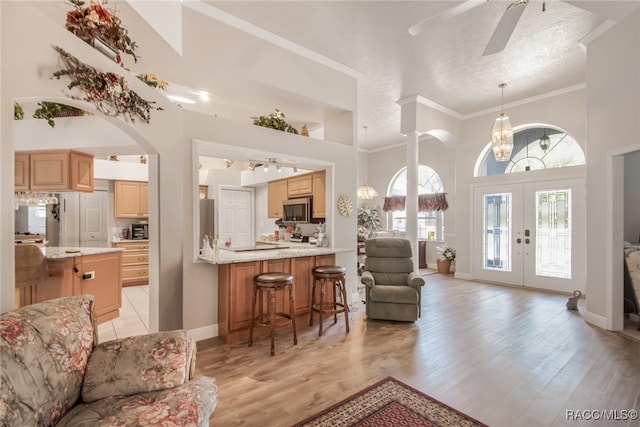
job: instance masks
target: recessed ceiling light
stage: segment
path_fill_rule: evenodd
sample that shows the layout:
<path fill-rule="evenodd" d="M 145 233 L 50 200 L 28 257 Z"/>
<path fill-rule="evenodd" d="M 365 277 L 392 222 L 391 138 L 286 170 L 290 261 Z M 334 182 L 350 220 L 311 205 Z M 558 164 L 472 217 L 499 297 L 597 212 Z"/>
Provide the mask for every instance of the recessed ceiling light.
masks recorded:
<path fill-rule="evenodd" d="M 200 91 L 199 94 L 200 100 L 204 102 L 209 102 L 210 98 L 210 95 L 205 91 Z"/>
<path fill-rule="evenodd" d="M 175 102 L 189 104 L 195 104 L 196 102 L 195 100 L 181 96 L 177 95 L 166 95 L 168 96 L 166 97 Z"/>

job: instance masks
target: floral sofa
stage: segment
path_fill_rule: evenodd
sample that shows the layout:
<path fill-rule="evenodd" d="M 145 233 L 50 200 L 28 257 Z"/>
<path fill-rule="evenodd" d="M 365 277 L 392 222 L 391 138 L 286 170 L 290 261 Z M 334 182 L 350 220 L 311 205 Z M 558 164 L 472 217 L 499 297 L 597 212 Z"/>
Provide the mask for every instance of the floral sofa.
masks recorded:
<path fill-rule="evenodd" d="M 150 426 L 206 426 L 217 402 L 217 386 L 214 379 L 206 377 L 192 378 L 195 368 L 195 342 L 182 330 L 156 333 L 106 342 L 98 344 L 92 295 L 85 295 L 56 299 L 23 307 L 0 315 L 0 426 Z"/>

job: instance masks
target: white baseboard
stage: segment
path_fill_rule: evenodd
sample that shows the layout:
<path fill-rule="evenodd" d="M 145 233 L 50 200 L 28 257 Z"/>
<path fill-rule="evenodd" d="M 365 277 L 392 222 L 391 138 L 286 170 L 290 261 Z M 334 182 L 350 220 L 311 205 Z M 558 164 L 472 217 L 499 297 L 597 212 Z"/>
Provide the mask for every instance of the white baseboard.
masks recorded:
<path fill-rule="evenodd" d="M 218 328 L 218 324 L 213 324 L 215 325 L 211 325 L 194 329 L 193 329 L 187 331 L 189 337 L 193 338 L 197 341 L 203 340 L 216 337 L 219 335 Z"/>
<path fill-rule="evenodd" d="M 606 317 L 595 314 L 588 311 L 585 311 L 583 316 L 585 321 L 588 323 L 592 324 L 603 329 L 607 329 L 607 321 Z"/>

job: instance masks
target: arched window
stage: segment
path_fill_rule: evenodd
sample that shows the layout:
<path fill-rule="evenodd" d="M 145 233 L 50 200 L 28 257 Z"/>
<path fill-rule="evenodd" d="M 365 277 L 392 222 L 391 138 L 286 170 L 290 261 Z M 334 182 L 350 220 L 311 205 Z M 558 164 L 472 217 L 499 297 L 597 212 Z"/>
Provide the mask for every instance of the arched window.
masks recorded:
<path fill-rule="evenodd" d="M 585 156 L 580 146 L 571 135 L 559 129 L 547 126 L 542 128 L 537 125 L 523 128 L 514 133 L 514 146 L 510 160 L 505 162 L 496 162 L 493 152 L 488 148 L 481 163 L 477 168 L 475 176 L 484 176 L 520 172 L 531 170 L 558 168 L 585 164 Z"/>
<path fill-rule="evenodd" d="M 443 240 L 444 230 L 442 211 L 427 211 L 425 212 L 418 212 L 418 238 L 430 240 Z M 430 167 L 423 165 L 418 165 L 418 194 L 424 194 L 443 193 L 444 189 L 442 181 L 439 175 Z M 407 180 L 407 171 L 405 167 L 398 172 L 391 181 L 388 192 L 388 196 L 406 196 Z M 391 211 L 389 228 L 400 231 L 406 231 L 406 211 Z"/>

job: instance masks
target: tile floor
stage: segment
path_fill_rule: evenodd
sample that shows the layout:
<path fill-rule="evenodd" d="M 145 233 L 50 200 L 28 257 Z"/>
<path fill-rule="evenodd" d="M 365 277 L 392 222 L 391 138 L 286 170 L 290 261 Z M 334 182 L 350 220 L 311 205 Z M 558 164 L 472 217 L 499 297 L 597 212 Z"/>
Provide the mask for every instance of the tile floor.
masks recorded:
<path fill-rule="evenodd" d="M 140 286 L 130 286 L 122 288 L 122 307 L 120 311 L 120 316 L 110 321 L 98 325 L 98 334 L 99 342 L 105 342 L 113 339 L 148 333 L 149 329 L 149 285 L 142 285 Z"/>

